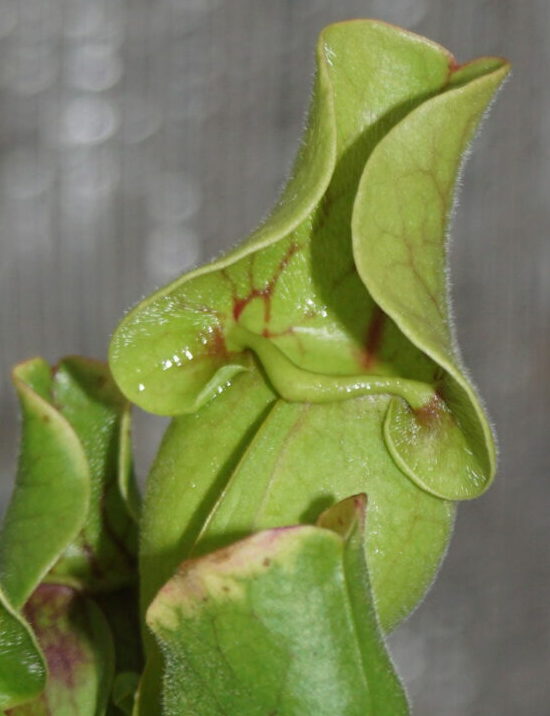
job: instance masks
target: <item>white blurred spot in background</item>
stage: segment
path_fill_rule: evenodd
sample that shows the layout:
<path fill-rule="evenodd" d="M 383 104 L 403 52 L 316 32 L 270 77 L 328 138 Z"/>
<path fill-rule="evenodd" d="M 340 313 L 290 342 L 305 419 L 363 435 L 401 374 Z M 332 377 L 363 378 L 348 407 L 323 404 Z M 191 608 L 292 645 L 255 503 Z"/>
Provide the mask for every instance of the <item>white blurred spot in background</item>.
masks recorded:
<path fill-rule="evenodd" d="M 93 96 L 87 96 L 70 99 L 62 111 L 60 124 L 52 129 L 57 135 L 57 139 L 61 144 L 72 145 L 90 145 L 102 143 L 114 134 L 117 130 L 120 118 L 116 105 L 106 98 Z"/>
<path fill-rule="evenodd" d="M 64 154 L 62 161 L 62 183 L 60 188 L 63 199 L 63 210 L 77 222 L 82 216 L 81 212 L 96 211 L 101 209 L 104 202 L 110 199 L 120 180 L 120 167 L 116 158 L 106 146 L 92 149 L 85 148 L 73 150 Z M 75 236 L 75 244 L 79 240 Z"/>
<path fill-rule="evenodd" d="M 151 172 L 147 186 L 147 210 L 153 228 L 147 241 L 147 272 L 156 283 L 174 278 L 183 271 L 195 265 L 201 256 L 199 236 L 188 223 L 201 207 L 201 194 L 193 180 L 185 173 L 163 172 Z"/>
<path fill-rule="evenodd" d="M 159 226 L 153 229 L 148 239 L 146 259 L 147 263 L 147 271 L 153 282 L 158 285 L 174 279 L 184 271 L 195 266 L 201 257 L 200 240 L 196 232 L 184 226 L 175 226 L 167 224 Z"/>
<path fill-rule="evenodd" d="M 200 205 L 200 193 L 195 184 L 190 177 L 182 173 L 166 172 L 158 172 L 148 176 L 148 200 L 147 205 L 149 214 L 154 219 L 172 225 L 185 221 L 195 214 Z"/>
<path fill-rule="evenodd" d="M 119 54 L 111 44 L 104 42 L 91 42 L 75 47 L 70 51 L 67 65 L 67 79 L 70 84 L 79 89 L 95 92 L 103 91 L 111 88 L 119 81 L 122 75 L 122 62 Z"/>

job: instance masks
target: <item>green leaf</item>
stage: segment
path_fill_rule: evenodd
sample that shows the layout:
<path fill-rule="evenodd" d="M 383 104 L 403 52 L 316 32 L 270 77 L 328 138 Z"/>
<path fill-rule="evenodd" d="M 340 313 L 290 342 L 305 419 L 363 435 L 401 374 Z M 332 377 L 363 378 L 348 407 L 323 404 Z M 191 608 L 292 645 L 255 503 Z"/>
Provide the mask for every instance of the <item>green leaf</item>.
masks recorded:
<path fill-rule="evenodd" d="M 144 611 L 163 584 L 171 577 L 179 564 L 187 555 L 207 521 L 213 505 L 237 466 L 243 452 L 271 409 L 275 396 L 255 370 L 238 375 L 234 390 L 228 390 L 195 414 L 185 416 L 174 421 L 165 435 L 150 477 L 144 505 L 140 534 L 140 576 L 141 604 Z M 146 714 L 158 708 L 161 659 L 150 631 L 144 628 L 143 639 L 148 661 L 140 690 L 140 713 Z"/>
<path fill-rule="evenodd" d="M 0 710 L 11 708 L 38 695 L 44 687 L 46 679 L 46 666 L 39 647 L 31 630 L 20 615 L 11 606 L 0 588 Z"/>
<path fill-rule="evenodd" d="M 247 368 L 246 351 L 252 351 L 276 392 L 288 402 L 330 403 L 364 395 L 391 395 L 384 433 L 387 448 L 400 469 L 424 489 L 446 499 L 472 498 L 482 492 L 492 479 L 495 465 L 492 435 L 474 391 L 459 364 L 450 326 L 445 279 L 445 234 L 456 174 L 472 133 L 508 68 L 504 61 L 488 57 L 461 68 L 441 46 L 375 20 L 332 25 L 322 32 L 317 53 L 318 68 L 308 129 L 289 184 L 273 214 L 259 230 L 228 256 L 182 277 L 143 302 L 122 321 L 111 346 L 111 364 L 116 380 L 132 401 L 153 412 L 173 415 L 196 411 Z"/>
<path fill-rule="evenodd" d="M 140 570 L 142 603 L 147 606 L 160 588 L 170 577 L 203 530 L 213 507 L 239 463 L 243 453 L 268 414 L 276 397 L 256 371 L 250 371 L 239 376 L 234 389 L 226 391 L 200 411 L 173 421 L 164 437 L 150 475 L 144 505 L 140 534 Z"/>
<path fill-rule="evenodd" d="M 64 585 L 41 584 L 25 605 L 24 614 L 32 626 L 46 658 L 49 672 L 46 687 L 37 699 L 10 710 L 10 715 L 17 716 L 102 716 L 105 712 L 109 698 L 114 666 L 114 654 L 110 631 L 102 612 L 91 599 Z"/>
<path fill-rule="evenodd" d="M 177 574 L 164 586 L 148 610 L 147 619 L 165 653 L 164 710 L 167 716 L 185 714 L 206 716 L 226 713 L 251 714 L 370 714 L 394 716 L 407 713 L 407 701 L 385 650 L 368 587 L 368 575 L 362 552 L 363 537 L 359 533 L 364 500 L 352 497 L 351 504 L 337 506 L 338 515 L 324 515 L 323 527 L 301 526 L 264 531 L 210 555 L 183 564 Z"/>
<path fill-rule="evenodd" d="M 453 504 L 434 497 L 405 478 L 387 452 L 381 436 L 389 399 L 385 396 L 367 397 L 324 405 L 288 403 L 273 396 L 256 370 L 237 377 L 232 387 L 195 414 L 175 419 L 167 432 L 149 478 L 144 505 L 140 565 L 143 603 L 145 607 L 183 559 L 208 552 L 257 531 L 282 525 L 313 522 L 320 510 L 354 493 L 365 492 L 369 495 L 369 529 L 365 536 L 371 579 L 382 626 L 388 631 L 414 607 L 432 581 L 452 528 L 454 513 Z"/>
<path fill-rule="evenodd" d="M 287 524 L 313 522 L 319 511 L 354 492 L 369 491 L 369 530 L 364 534 L 372 585 L 382 629 L 389 631 L 417 604 L 434 578 L 452 530 L 454 511 L 453 504 L 434 497 L 403 477 L 380 440 L 389 397 L 366 397 L 328 405 L 292 404 L 276 399 L 257 370 L 237 376 L 232 387 L 196 413 L 175 419 L 166 434 L 150 476 L 144 504 L 140 563 L 141 597 L 144 610 L 181 561 L 227 545 L 255 531 Z M 148 662 L 141 688 L 142 714 L 150 713 L 158 702 L 158 684 L 162 667 L 161 659 L 147 632 L 143 633 Z"/>
<path fill-rule="evenodd" d="M 37 358 L 15 368 L 14 377 L 23 415 L 22 438 L 16 485 L 0 536 L 0 580 L 11 603 L 19 610 L 42 580 L 101 590 L 115 588 L 135 579 L 136 527 L 125 501 L 132 488 L 127 443 L 128 404 L 113 383 L 105 364 L 80 358 L 65 359 L 52 371 L 44 360 Z"/>
<path fill-rule="evenodd" d="M 373 151 L 360 182 L 355 201 L 352 223 L 354 257 L 358 272 L 375 301 L 409 339 L 444 370 L 437 384 L 437 395 L 426 405 L 415 411 L 401 399 L 393 399 L 384 434 L 390 450 L 403 471 L 426 490 L 450 499 L 462 499 L 476 496 L 486 488 L 495 470 L 495 453 L 490 430 L 478 400 L 459 363 L 449 314 L 445 268 L 446 255 L 443 240 L 453 197 L 454 184 L 464 153 L 489 101 L 507 73 L 507 67 L 485 58 L 461 69 L 463 80 L 467 68 L 468 81 L 422 104 L 391 130 Z"/>
<path fill-rule="evenodd" d="M 135 672 L 121 672 L 115 679 L 113 687 L 113 699 L 114 705 L 118 708 L 120 712 L 129 716 L 133 713 L 135 695 L 139 682 L 139 674 Z"/>
<path fill-rule="evenodd" d="M 124 711 L 133 699 L 139 676 L 143 669 L 143 651 L 140 634 L 139 605 L 139 597 L 137 585 L 105 594 L 98 594 L 94 596 L 94 600 L 103 613 L 111 631 L 115 654 L 115 677 L 112 696 L 113 702 Z"/>
<path fill-rule="evenodd" d="M 137 531 L 135 521 L 138 508 L 129 448 L 129 406 L 112 380 L 108 367 L 101 362 L 79 357 L 66 358 L 56 367 L 52 384 L 52 398 L 79 437 L 90 467 L 91 493 L 90 506 L 81 533 L 65 550 L 59 561 L 50 572 L 49 579 L 57 582 L 62 581 L 98 591 L 114 590 L 134 581 L 136 574 Z"/>
<path fill-rule="evenodd" d="M 20 609 L 66 547 L 77 535 L 84 523 L 89 506 L 90 486 L 89 466 L 82 446 L 71 426 L 52 403 L 50 394 L 51 372 L 46 362 L 38 358 L 19 365 L 14 372 L 14 380 L 20 401 L 23 419 L 19 462 L 15 490 L 8 508 L 0 537 L 0 581 L 10 602 L 16 609 Z"/>
<path fill-rule="evenodd" d="M 17 713 L 56 713 L 103 714 L 110 694 L 106 690 L 114 668 L 110 628 L 97 605 L 79 591 L 100 592 L 119 638 L 129 631 L 126 623 L 132 608 L 116 609 L 116 595 L 104 596 L 105 592 L 135 582 L 136 525 L 128 503 L 133 500 L 133 510 L 137 509 L 129 453 L 128 404 L 111 380 L 107 365 L 80 358 L 67 358 L 53 370 L 40 358 L 16 366 L 14 378 L 23 413 L 22 440 L 15 491 L 7 512 L 0 540 L 0 582 L 11 605 L 28 617 L 43 650 L 50 671 L 45 689 L 38 698 L 18 708 Z M 6 668 L 6 693 L 19 694 L 26 682 Z M 133 662 L 139 664 L 139 646 L 136 650 L 137 614 L 133 614 Z M 24 665 L 29 647 L 21 637 L 18 657 Z"/>
<path fill-rule="evenodd" d="M 460 68 L 446 51 L 428 41 L 379 22 L 362 21 L 331 26 L 322 33 L 318 48 L 318 67 L 308 129 L 291 181 L 269 220 L 229 256 L 182 277 L 143 302 L 122 321 L 111 346 L 111 368 L 123 391 L 144 409 L 177 416 L 167 434 L 150 477 L 144 508 L 141 562 L 142 600 L 144 610 L 183 557 L 198 556 L 259 530 L 310 521 L 320 508 L 362 490 L 369 494 L 371 528 L 366 537 L 367 555 L 381 626 L 388 631 L 414 607 L 433 578 L 450 535 L 454 511 L 447 499 L 470 498 L 485 490 L 495 469 L 493 440 L 475 393 L 460 368 L 450 326 L 445 278 L 445 234 L 455 178 L 472 132 L 508 68 L 503 61 L 488 57 Z M 145 633 L 148 666 L 141 687 L 144 714 L 154 706 L 161 662 Z M 422 307 L 436 301 L 441 341 L 435 348 L 428 335 Z M 446 191 L 424 192 L 433 175 Z M 396 238 L 386 236 L 385 222 L 397 222 Z M 408 195 L 399 203 L 400 184 Z"/>
<path fill-rule="evenodd" d="M 137 588 L 133 586 L 105 594 L 94 595 L 94 600 L 101 609 L 112 631 L 116 649 L 116 660 L 117 672 L 140 672 L 143 666 L 142 662 L 141 643 L 139 633 L 139 616 L 138 607 L 139 601 Z"/>
<path fill-rule="evenodd" d="M 290 184 L 270 219 L 243 245 L 223 259 L 188 274 L 145 301 L 126 318 L 115 335 L 111 350 L 111 364 L 116 379 L 133 401 L 151 411 L 174 415 L 196 409 L 236 372 L 242 370 L 240 341 L 230 339 L 235 324 L 266 337 L 293 363 L 310 371 L 356 375 L 365 364 L 364 339 L 374 307 L 355 271 L 352 257 L 350 221 L 356 186 L 369 154 L 385 132 L 422 99 L 444 87 L 448 78 L 450 57 L 441 47 L 377 22 L 360 22 L 327 28 L 321 36 L 317 53 L 318 68 L 308 129 Z"/>

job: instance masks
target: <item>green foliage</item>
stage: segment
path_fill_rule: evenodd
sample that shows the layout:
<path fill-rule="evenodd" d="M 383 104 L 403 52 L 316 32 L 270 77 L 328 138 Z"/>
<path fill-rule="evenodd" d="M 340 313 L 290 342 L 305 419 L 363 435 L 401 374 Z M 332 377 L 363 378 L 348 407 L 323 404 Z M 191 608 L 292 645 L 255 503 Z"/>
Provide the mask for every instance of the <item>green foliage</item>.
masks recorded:
<path fill-rule="evenodd" d="M 473 133 L 509 68 L 503 60 L 487 57 L 461 66 L 439 45 L 378 21 L 359 21 L 329 26 L 320 36 L 311 111 L 292 177 L 268 220 L 227 256 L 185 275 L 138 305 L 123 321 L 113 337 L 110 356 L 116 387 L 105 365 L 79 358 L 64 359 L 53 371 L 41 358 L 22 363 L 13 373 L 23 416 L 21 451 L 15 490 L 0 538 L 0 707 L 5 713 L 151 716 L 155 714 L 366 714 L 396 716 L 408 713 L 407 701 L 385 649 L 384 635 L 414 608 L 433 579 L 451 533 L 456 500 L 475 498 L 489 486 L 495 470 L 495 449 L 487 419 L 459 359 L 449 312 L 446 278 L 446 236 L 456 178 Z M 148 411 L 173 416 L 150 475 L 142 508 L 132 476 L 128 404 L 124 396 Z M 139 577 L 136 562 L 138 519 L 140 530 Z M 365 493 L 368 497 L 368 521 L 364 530 Z"/>
<path fill-rule="evenodd" d="M 187 275 L 145 300 L 123 321 L 113 340 L 110 362 L 117 381 L 129 398 L 148 410 L 171 415 L 196 411 L 247 367 L 243 352 L 251 349 L 278 394 L 287 401 L 330 403 L 366 394 L 396 396 L 385 418 L 385 444 L 401 469 L 425 489 L 448 500 L 478 496 L 492 479 L 495 461 L 491 433 L 476 396 L 457 360 L 448 313 L 445 274 L 445 234 L 457 171 L 474 129 L 508 69 L 503 61 L 482 59 L 461 70 L 442 48 L 379 22 L 361 22 L 331 26 L 322 33 L 318 48 L 318 69 L 308 132 L 291 181 L 276 210 L 256 234 L 228 256 Z"/>
<path fill-rule="evenodd" d="M 105 714 L 116 664 L 122 669 L 124 639 L 140 654 L 135 635 L 137 621 L 117 619 L 114 631 L 109 623 L 121 594 L 126 594 L 125 613 L 136 613 L 136 566 L 137 528 L 133 515 L 136 497 L 129 458 L 128 405 L 112 381 L 106 364 L 75 357 L 63 360 L 52 370 L 44 360 L 37 358 L 17 366 L 13 375 L 23 414 L 21 449 L 15 490 L 6 515 L 0 539 L 0 584 L 5 596 L 0 615 L 3 622 L 0 672 L 7 674 L 5 686 L 0 680 L 0 703 L 4 706 L 25 703 L 9 712 L 20 714 Z M 20 645 L 13 656 L 10 647 L 16 637 Z M 18 653 L 19 664 L 8 666 Z M 117 634 L 116 656 L 112 632 Z M 97 605 L 110 596 L 103 608 Z"/>
<path fill-rule="evenodd" d="M 2 590 L 0 588 L 0 709 L 5 709 L 35 697 L 44 689 L 46 676 L 46 666 L 32 630 L 25 621 L 9 604 Z"/>
<path fill-rule="evenodd" d="M 454 505 L 424 492 L 402 474 L 380 439 L 389 397 L 366 397 L 328 404 L 289 403 L 274 396 L 257 369 L 238 376 L 230 388 L 195 414 L 175 419 L 166 434 L 150 475 L 141 530 L 141 581 L 145 606 L 183 559 L 207 553 L 255 531 L 285 525 L 313 522 L 323 508 L 363 489 L 369 495 L 369 528 L 365 534 L 370 573 L 381 622 L 388 631 L 414 607 L 432 580 L 453 525 Z"/>
<path fill-rule="evenodd" d="M 360 524 L 363 518 L 364 498 L 350 498 L 321 516 L 321 527 L 303 526 L 266 530 L 199 559 L 185 562 L 160 591 L 147 611 L 147 620 L 167 656 L 164 680 L 164 712 L 169 716 L 191 715 L 204 716 L 227 713 L 248 716 L 273 713 L 289 716 L 293 714 L 398 716 L 408 712 L 406 699 L 385 650 L 369 588 Z"/>
<path fill-rule="evenodd" d="M 31 625 L 47 661 L 49 672 L 45 689 L 36 699 L 18 706 L 10 710 L 10 716 L 81 716 L 94 716 L 105 713 L 109 699 L 115 664 L 114 649 L 110 631 L 104 616 L 94 601 L 68 586 L 44 582 L 33 592 L 22 613 Z"/>
<path fill-rule="evenodd" d="M 478 496 L 491 482 L 495 466 L 494 441 L 477 397 L 462 369 L 453 340 L 445 279 L 446 233 L 456 177 L 470 138 L 508 67 L 502 61 L 487 57 L 460 68 L 442 47 L 381 23 L 367 21 L 331 26 L 322 33 L 317 50 L 318 67 L 306 136 L 289 183 L 272 215 L 246 242 L 222 259 L 186 275 L 142 302 L 123 320 L 111 344 L 111 365 L 118 383 L 131 400 L 150 411 L 177 416 L 164 439 L 148 483 L 143 512 L 140 573 L 143 611 L 183 558 L 201 555 L 261 529 L 313 521 L 321 508 L 364 490 L 369 495 L 370 527 L 364 538 L 379 619 L 388 631 L 414 607 L 432 581 L 451 532 L 454 509 L 450 501 Z M 141 685 L 145 713 L 159 697 L 150 682 L 159 680 L 162 658 L 145 632 L 150 668 Z"/>

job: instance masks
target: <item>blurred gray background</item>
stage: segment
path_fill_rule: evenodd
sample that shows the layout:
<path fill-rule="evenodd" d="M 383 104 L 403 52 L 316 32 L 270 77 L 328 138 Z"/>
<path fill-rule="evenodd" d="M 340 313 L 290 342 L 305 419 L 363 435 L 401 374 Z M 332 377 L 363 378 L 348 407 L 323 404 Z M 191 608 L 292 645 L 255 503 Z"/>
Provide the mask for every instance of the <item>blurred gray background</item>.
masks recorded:
<path fill-rule="evenodd" d="M 144 295 L 192 265 L 212 257 L 253 228 L 272 203 L 289 168 L 300 134 L 313 71 L 313 49 L 319 29 L 331 21 L 355 17 L 379 17 L 439 40 L 464 61 L 481 54 L 506 55 L 513 63 L 514 75 L 499 98 L 469 161 L 453 233 L 452 266 L 456 317 L 465 359 L 484 396 L 500 437 L 500 474 L 490 494 L 460 510 L 454 541 L 439 579 L 427 600 L 390 641 L 419 716 L 544 716 L 550 713 L 550 561 L 547 548 L 550 535 L 549 479 L 550 357 L 550 97 L 548 90 L 550 4 L 545 0 L 73 0 L 0 0 L 0 277 L 2 470 L 0 503 L 4 504 L 12 485 L 18 421 L 8 370 L 14 362 L 40 353 L 52 361 L 69 352 L 105 357 L 109 336 L 124 311 Z M 138 466 L 143 476 L 163 425 L 160 421 L 138 416 Z"/>

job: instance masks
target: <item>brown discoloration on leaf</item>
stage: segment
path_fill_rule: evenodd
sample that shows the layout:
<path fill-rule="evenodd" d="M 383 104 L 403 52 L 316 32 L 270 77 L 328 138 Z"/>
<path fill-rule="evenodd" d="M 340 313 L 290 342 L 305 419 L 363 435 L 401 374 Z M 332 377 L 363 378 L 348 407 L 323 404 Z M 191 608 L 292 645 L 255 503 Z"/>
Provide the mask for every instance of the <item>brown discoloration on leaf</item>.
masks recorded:
<path fill-rule="evenodd" d="M 368 327 L 365 341 L 364 348 L 361 354 L 361 363 L 363 368 L 367 371 L 371 371 L 377 363 L 377 355 L 381 346 L 383 337 L 383 332 L 387 316 L 378 305 L 374 305 L 371 317 Z"/>
<path fill-rule="evenodd" d="M 191 616 L 211 602 L 215 603 L 219 598 L 237 600 L 243 597 L 243 581 L 257 576 L 277 563 L 292 564 L 292 555 L 300 541 L 292 538 L 297 533 L 306 533 L 312 528 L 308 526 L 292 526 L 266 530 L 239 541 L 228 547 L 219 549 L 205 556 L 184 561 L 174 575 L 160 590 L 148 609 L 146 620 L 149 626 L 159 625 L 170 630 L 177 628 L 177 624 L 182 615 Z M 270 553 L 271 557 L 266 557 L 266 551 Z"/>
<path fill-rule="evenodd" d="M 438 425 L 445 416 L 451 417 L 447 407 L 441 397 L 436 393 L 431 400 L 420 408 L 413 411 L 417 421 L 421 427 L 428 429 L 433 429 Z"/>
<path fill-rule="evenodd" d="M 222 328 L 218 325 L 214 325 L 208 330 L 201 334 L 201 342 L 204 346 L 204 348 L 200 355 L 203 357 L 216 358 L 227 360 L 230 355 L 226 345 L 225 338 Z"/>
<path fill-rule="evenodd" d="M 77 688 L 80 668 L 88 662 L 89 658 L 77 636 L 77 631 L 71 628 L 72 622 L 81 619 L 76 613 L 78 594 L 74 589 L 63 585 L 51 584 L 41 584 L 24 607 L 24 614 L 33 628 L 47 661 L 50 679 L 58 682 L 68 689 Z"/>
<path fill-rule="evenodd" d="M 249 269 L 249 278 L 251 285 L 250 291 L 246 296 L 240 297 L 236 295 L 235 287 L 232 282 L 233 295 L 232 299 L 233 303 L 233 309 L 232 311 L 234 320 L 238 321 L 245 308 L 255 299 L 258 298 L 262 300 L 264 304 L 264 322 L 267 326 L 271 319 L 271 307 L 272 297 L 277 284 L 282 274 L 294 256 L 301 247 L 295 242 L 289 244 L 288 248 L 276 267 L 271 278 L 261 287 L 253 287 L 252 264 L 253 255 L 250 260 Z M 229 275 L 227 271 L 224 270 L 220 273 L 227 279 Z"/>
<path fill-rule="evenodd" d="M 346 540 L 356 524 L 364 531 L 364 525 L 367 502 L 367 497 L 365 493 L 359 493 L 359 494 L 351 496 L 333 505 L 321 513 L 318 518 L 316 524 L 321 527 L 332 530 L 341 536 Z"/>

